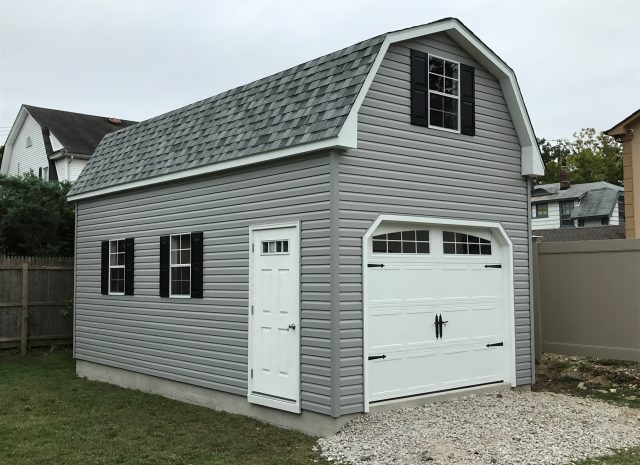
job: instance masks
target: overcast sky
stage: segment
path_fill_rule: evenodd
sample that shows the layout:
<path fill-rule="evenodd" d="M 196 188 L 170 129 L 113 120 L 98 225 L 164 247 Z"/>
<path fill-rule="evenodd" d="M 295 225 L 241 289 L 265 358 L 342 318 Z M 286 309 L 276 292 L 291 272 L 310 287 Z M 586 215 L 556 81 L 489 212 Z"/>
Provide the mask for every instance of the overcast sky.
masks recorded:
<path fill-rule="evenodd" d="M 4 140 L 22 104 L 136 120 L 143 120 L 268 75 L 379 34 L 449 16 L 458 17 L 515 70 L 538 138 L 565 138 L 585 126 L 604 131 L 640 107 L 640 0 L 521 1 L 403 0 L 374 1 L 354 0 L 279 1 L 73 0 L 0 0 L 0 144 Z"/>

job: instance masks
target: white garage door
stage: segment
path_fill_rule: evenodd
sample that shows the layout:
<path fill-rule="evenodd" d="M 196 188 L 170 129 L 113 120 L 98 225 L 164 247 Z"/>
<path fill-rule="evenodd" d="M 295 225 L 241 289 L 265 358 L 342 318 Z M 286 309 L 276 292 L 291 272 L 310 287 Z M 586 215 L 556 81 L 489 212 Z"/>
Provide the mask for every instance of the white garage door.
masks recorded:
<path fill-rule="evenodd" d="M 507 354 L 504 337 L 506 330 L 505 308 L 508 249 L 491 229 L 475 229 L 462 227 L 382 223 L 369 239 L 365 291 L 367 302 L 367 341 L 369 402 L 503 381 L 507 371 Z"/>

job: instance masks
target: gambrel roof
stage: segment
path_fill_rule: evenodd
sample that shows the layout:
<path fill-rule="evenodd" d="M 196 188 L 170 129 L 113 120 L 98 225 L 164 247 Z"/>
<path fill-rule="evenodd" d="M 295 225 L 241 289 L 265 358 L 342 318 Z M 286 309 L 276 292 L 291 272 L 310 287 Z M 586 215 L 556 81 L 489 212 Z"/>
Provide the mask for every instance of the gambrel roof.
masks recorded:
<path fill-rule="evenodd" d="M 446 32 L 466 51 L 499 80 L 522 148 L 522 175 L 541 175 L 544 169 L 534 133 L 512 70 L 457 19 L 447 18 L 433 23 L 381 35 L 262 79 L 148 120 L 104 138 L 70 192 L 69 199 L 74 200 L 189 177 L 278 158 L 330 148 L 357 148 L 357 112 L 390 44 L 434 33 Z"/>

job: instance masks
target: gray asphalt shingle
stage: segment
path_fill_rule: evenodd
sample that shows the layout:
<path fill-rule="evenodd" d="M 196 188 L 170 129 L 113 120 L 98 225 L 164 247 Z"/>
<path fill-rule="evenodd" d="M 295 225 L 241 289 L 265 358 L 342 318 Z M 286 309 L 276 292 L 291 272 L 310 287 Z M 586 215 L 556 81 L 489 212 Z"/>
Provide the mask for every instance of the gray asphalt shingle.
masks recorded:
<path fill-rule="evenodd" d="M 145 121 L 104 137 L 71 190 L 71 195 L 181 171 L 300 144 L 336 137 L 343 125 L 380 48 L 385 36 L 381 35 L 273 75 Z"/>

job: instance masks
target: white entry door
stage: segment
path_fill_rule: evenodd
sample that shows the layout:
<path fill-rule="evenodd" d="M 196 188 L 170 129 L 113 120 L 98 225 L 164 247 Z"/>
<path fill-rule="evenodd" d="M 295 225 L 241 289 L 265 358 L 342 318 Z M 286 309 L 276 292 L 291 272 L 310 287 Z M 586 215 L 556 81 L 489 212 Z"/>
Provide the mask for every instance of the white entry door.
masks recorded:
<path fill-rule="evenodd" d="M 368 250 L 366 286 L 368 339 L 367 350 L 369 402 L 502 381 L 506 380 L 508 359 L 505 345 L 506 319 L 506 296 L 507 250 L 490 229 L 474 229 L 451 226 L 382 224 L 372 235 Z"/>
<path fill-rule="evenodd" d="M 286 226 L 252 227 L 250 234 L 250 276 L 249 343 L 249 401 L 259 404 L 294 412 L 300 412 L 300 388 L 299 383 L 300 349 L 299 326 L 300 300 L 299 295 L 300 269 L 299 230 L 297 224 Z"/>

